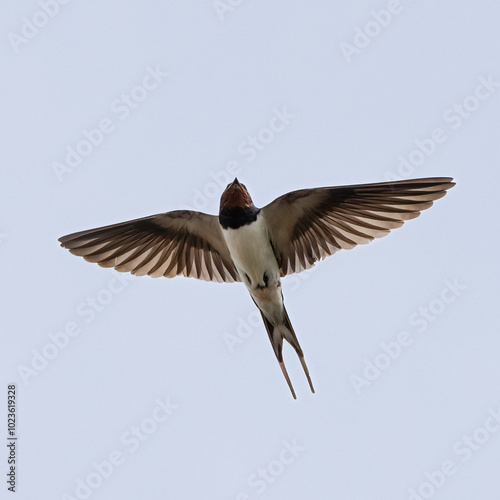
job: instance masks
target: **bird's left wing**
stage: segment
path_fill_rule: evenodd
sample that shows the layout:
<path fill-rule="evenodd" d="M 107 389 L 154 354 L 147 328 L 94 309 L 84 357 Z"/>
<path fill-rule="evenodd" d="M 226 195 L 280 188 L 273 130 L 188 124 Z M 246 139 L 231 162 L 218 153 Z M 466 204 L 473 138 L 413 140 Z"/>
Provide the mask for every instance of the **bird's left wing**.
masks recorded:
<path fill-rule="evenodd" d="M 393 229 L 401 226 L 405 221 L 419 216 L 421 211 L 430 207 L 433 201 L 445 195 L 447 190 L 455 185 L 449 177 L 441 177 L 348 186 L 305 189 L 288 193 L 278 198 L 261 210 L 261 214 L 265 218 L 271 240 L 282 276 L 302 271 L 313 266 L 315 262 L 328 256 L 341 249 L 349 249 L 359 244 L 369 243 L 373 239 L 385 236 Z"/>
<path fill-rule="evenodd" d="M 112 267 L 121 272 L 130 272 L 136 275 L 164 276 L 169 278 L 179 275 L 210 281 L 225 282 L 241 281 L 226 244 L 217 217 L 195 211 L 179 210 L 94 229 L 74 233 L 60 238 L 61 246 L 90 262 L 94 262 L 103 267 Z"/>

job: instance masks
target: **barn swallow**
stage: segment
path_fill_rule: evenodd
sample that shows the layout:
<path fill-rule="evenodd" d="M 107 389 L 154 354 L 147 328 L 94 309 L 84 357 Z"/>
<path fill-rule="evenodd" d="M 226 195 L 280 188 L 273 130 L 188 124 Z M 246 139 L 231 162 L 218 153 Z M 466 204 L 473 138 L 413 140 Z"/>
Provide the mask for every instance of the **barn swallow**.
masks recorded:
<path fill-rule="evenodd" d="M 236 179 L 226 187 L 221 197 L 219 216 L 186 210 L 173 211 L 121 223 L 75 233 L 60 238 L 61 246 L 90 262 L 131 274 L 170 278 L 180 275 L 215 282 L 243 282 L 260 312 L 275 354 L 294 400 L 296 396 L 285 367 L 282 354 L 283 339 L 289 342 L 297 353 L 313 394 L 314 389 L 302 351 L 284 305 L 281 283 L 281 277 L 308 269 L 318 261 L 342 249 L 349 249 L 387 235 L 391 230 L 400 227 L 406 221 L 417 217 L 456 184 L 451 177 L 438 177 L 400 181 L 307 189 L 287 193 L 260 209 L 255 206 L 246 187 Z"/>

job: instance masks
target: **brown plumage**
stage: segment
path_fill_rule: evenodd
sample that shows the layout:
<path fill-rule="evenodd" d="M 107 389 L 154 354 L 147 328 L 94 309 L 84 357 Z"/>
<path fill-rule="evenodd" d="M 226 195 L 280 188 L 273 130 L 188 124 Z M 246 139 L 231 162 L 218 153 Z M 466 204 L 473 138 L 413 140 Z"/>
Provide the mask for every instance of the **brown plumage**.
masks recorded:
<path fill-rule="evenodd" d="M 387 235 L 393 229 L 418 216 L 455 185 L 448 176 L 383 183 L 304 189 L 285 194 L 261 209 L 255 207 L 246 187 L 235 179 L 222 193 L 219 216 L 184 210 L 170 212 L 71 234 L 60 238 L 61 245 L 72 253 L 103 267 L 112 267 L 121 272 L 169 278 L 180 275 L 209 281 L 226 282 L 243 281 L 260 311 L 275 353 L 294 398 L 295 394 L 283 362 L 282 353 L 283 338 L 287 340 L 297 352 L 313 392 L 313 387 L 303 354 L 283 303 L 280 277 L 308 269 L 318 261 L 342 249 L 349 249 Z"/>

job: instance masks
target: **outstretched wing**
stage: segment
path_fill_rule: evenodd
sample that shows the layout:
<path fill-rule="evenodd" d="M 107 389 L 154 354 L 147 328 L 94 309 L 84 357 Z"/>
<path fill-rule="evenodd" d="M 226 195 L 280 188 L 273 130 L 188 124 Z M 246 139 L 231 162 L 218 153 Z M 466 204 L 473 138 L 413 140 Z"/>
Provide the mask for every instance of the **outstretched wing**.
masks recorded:
<path fill-rule="evenodd" d="M 226 244 L 217 217 L 193 211 L 179 210 L 71 234 L 60 238 L 61 246 L 90 262 L 94 262 L 103 267 L 112 267 L 121 272 L 129 272 L 136 275 L 164 276 L 169 278 L 179 275 L 210 281 L 225 282 L 241 281 Z"/>
<path fill-rule="evenodd" d="M 270 237 L 280 268 L 282 276 L 302 271 L 313 266 L 315 262 L 343 249 L 350 249 L 359 244 L 365 244 L 376 238 L 385 236 L 393 229 L 401 226 L 407 220 L 418 217 L 421 211 L 430 207 L 433 201 L 444 196 L 447 190 L 455 185 L 449 177 L 440 177 L 391 182 L 298 190 L 281 196 L 265 207 L 261 211 L 267 222 Z"/>

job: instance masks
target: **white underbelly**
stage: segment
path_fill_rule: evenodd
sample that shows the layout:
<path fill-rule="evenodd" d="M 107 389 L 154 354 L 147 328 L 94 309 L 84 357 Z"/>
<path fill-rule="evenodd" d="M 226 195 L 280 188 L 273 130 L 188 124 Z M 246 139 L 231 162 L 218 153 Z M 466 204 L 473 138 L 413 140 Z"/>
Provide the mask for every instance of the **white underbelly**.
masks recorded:
<path fill-rule="evenodd" d="M 265 286 L 278 284 L 280 276 L 278 264 L 276 260 L 262 216 L 259 214 L 256 221 L 236 229 L 227 228 L 223 230 L 224 237 L 228 246 L 232 258 L 244 282 L 248 288 L 253 289 Z"/>

